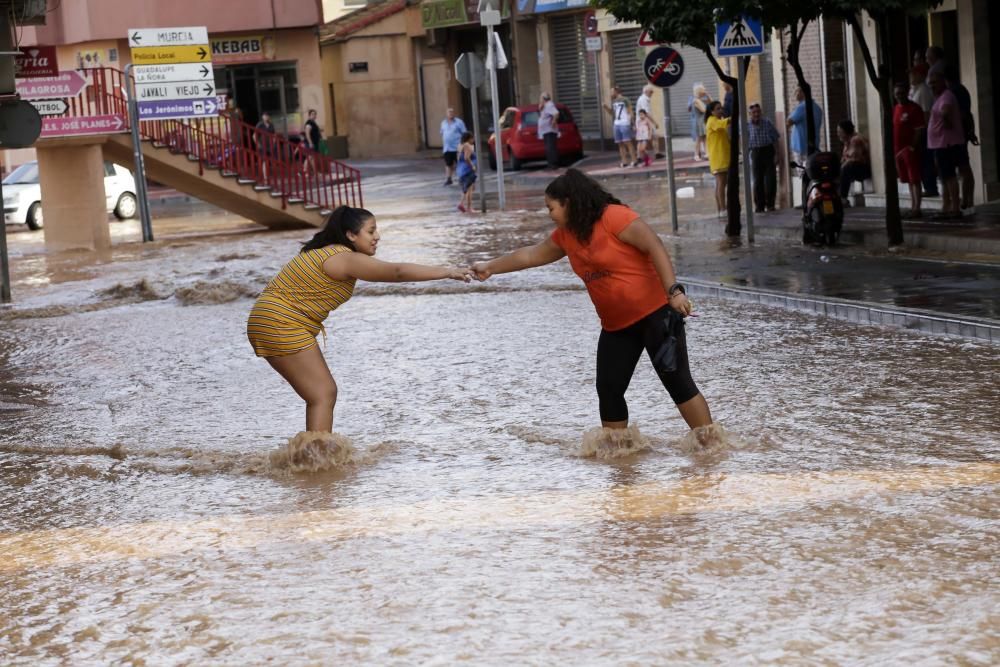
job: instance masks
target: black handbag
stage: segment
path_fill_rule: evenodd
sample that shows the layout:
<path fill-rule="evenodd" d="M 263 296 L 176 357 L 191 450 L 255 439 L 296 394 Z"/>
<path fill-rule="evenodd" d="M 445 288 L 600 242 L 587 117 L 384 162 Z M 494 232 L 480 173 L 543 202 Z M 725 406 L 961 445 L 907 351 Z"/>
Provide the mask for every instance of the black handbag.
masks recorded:
<path fill-rule="evenodd" d="M 664 316 L 655 318 L 647 332 L 648 340 L 647 349 L 653 350 L 652 361 L 655 370 L 660 374 L 676 372 L 677 366 L 677 356 L 678 340 L 681 334 L 684 323 L 683 315 L 669 307 Z"/>

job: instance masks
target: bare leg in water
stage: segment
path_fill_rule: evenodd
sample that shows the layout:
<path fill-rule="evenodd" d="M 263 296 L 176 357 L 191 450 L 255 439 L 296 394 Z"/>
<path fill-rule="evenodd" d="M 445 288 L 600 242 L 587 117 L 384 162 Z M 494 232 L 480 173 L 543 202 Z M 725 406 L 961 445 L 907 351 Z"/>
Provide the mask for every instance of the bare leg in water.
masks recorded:
<path fill-rule="evenodd" d="M 289 356 L 267 357 L 267 361 L 291 386 L 306 403 L 306 431 L 332 432 L 333 414 L 337 396 L 337 386 L 318 344 Z"/>

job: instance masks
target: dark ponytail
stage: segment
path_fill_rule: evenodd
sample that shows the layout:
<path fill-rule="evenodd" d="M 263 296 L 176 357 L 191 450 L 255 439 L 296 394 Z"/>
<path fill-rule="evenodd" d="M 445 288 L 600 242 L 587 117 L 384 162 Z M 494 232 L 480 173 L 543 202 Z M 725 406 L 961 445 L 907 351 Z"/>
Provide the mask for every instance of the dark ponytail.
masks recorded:
<path fill-rule="evenodd" d="M 331 213 L 324 227 L 309 241 L 304 244 L 300 252 L 316 249 L 336 244 L 343 245 L 353 250 L 357 249 L 347 236 L 348 232 L 358 234 L 367 220 L 375 217 L 372 213 L 365 209 L 340 206 Z"/>
<path fill-rule="evenodd" d="M 558 201 L 567 208 L 567 228 L 582 243 L 587 243 L 590 239 L 594 224 L 600 219 L 609 204 L 622 204 L 619 200 L 605 190 L 598 182 L 576 169 L 570 168 L 562 175 L 553 180 L 545 190 L 545 195 Z"/>

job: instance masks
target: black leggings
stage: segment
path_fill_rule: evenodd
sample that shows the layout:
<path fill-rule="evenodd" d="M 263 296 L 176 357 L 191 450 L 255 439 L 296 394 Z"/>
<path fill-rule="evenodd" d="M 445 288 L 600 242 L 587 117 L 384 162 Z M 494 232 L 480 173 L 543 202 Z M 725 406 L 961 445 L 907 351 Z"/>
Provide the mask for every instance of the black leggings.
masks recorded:
<path fill-rule="evenodd" d="M 597 352 L 597 387 L 601 420 L 607 422 L 627 421 L 629 416 L 627 404 L 624 397 L 644 347 L 651 360 L 661 342 L 653 332 L 658 329 L 652 324 L 656 318 L 663 318 L 671 308 L 666 305 L 623 330 L 601 332 Z M 667 390 L 675 404 L 685 403 L 700 393 L 690 374 L 684 327 L 680 326 L 677 335 L 677 363 L 675 372 L 657 373 L 663 385 Z"/>

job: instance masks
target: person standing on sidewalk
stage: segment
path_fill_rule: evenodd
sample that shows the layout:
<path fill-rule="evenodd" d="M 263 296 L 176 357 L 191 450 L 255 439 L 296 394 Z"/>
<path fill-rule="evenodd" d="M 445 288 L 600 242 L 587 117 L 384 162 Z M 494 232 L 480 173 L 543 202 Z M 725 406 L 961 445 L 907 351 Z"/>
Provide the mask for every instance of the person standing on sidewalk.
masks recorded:
<path fill-rule="evenodd" d="M 612 105 L 603 107 L 612 115 L 614 140 L 618 147 L 621 167 L 638 166 L 633 141 L 633 122 L 631 105 L 618 86 L 612 88 Z"/>
<path fill-rule="evenodd" d="M 752 169 L 755 212 L 774 211 L 777 187 L 776 170 L 776 145 L 780 137 L 778 132 L 771 121 L 763 116 L 760 104 L 754 103 L 749 108 L 748 138 Z"/>
<path fill-rule="evenodd" d="M 926 125 L 923 111 L 919 105 L 908 98 L 908 86 L 900 81 L 894 88 L 895 105 L 893 115 L 893 148 L 899 181 L 908 185 L 911 199 L 911 209 L 903 214 L 903 218 L 914 219 L 921 218 L 921 147 L 927 140 L 922 138 L 926 131 Z"/>
<path fill-rule="evenodd" d="M 948 88 L 954 94 L 958 104 L 965 138 L 965 143 L 962 147 L 959 157 L 958 168 L 961 188 L 960 209 L 971 209 L 973 205 L 975 178 L 970 164 L 969 149 L 969 143 L 975 146 L 979 146 L 979 141 L 975 131 L 975 121 L 972 112 L 971 94 L 960 80 L 958 69 L 955 65 L 948 65 L 945 69 L 945 77 Z"/>
<path fill-rule="evenodd" d="M 445 186 L 452 185 L 456 165 L 458 148 L 463 134 L 467 131 L 464 121 L 456 116 L 453 108 L 448 108 L 446 117 L 440 124 L 440 134 L 442 138 L 442 151 L 445 164 L 446 179 L 444 183 Z"/>
<path fill-rule="evenodd" d="M 559 160 L 557 143 L 559 134 L 558 127 L 559 111 L 548 92 L 543 92 L 540 97 L 539 106 L 539 115 L 537 127 L 538 137 L 544 141 L 547 165 L 549 169 L 557 169 L 559 165 Z"/>
<path fill-rule="evenodd" d="M 807 131 L 807 123 L 805 97 L 804 91 L 798 86 L 795 90 L 795 98 L 799 103 L 789 116 L 786 122 L 787 126 L 791 131 L 791 148 L 793 155 L 793 160 L 804 169 L 807 164 L 809 139 Z M 813 142 L 818 150 L 820 139 L 820 131 L 823 120 L 822 109 L 816 102 L 812 101 L 814 128 Z"/>
<path fill-rule="evenodd" d="M 915 65 L 909 74 L 910 88 L 908 98 L 919 106 L 922 110 L 925 122 L 929 119 L 934 100 L 934 96 L 926 82 L 928 65 L 924 61 L 922 69 Z M 940 197 L 937 181 L 937 173 L 933 153 L 927 146 L 927 133 L 925 128 L 920 137 L 920 142 L 922 197 Z"/>
<path fill-rule="evenodd" d="M 650 155 L 651 146 L 655 144 L 655 130 L 659 128 L 652 119 L 650 115 L 645 110 L 639 109 L 636 124 L 636 138 L 638 149 L 638 158 L 644 167 L 648 167 L 651 163 L 652 159 Z"/>
<path fill-rule="evenodd" d="M 647 84 L 638 98 L 636 104 L 637 123 L 636 128 L 638 142 L 638 123 L 640 112 L 644 111 L 658 130 L 658 125 L 655 121 L 652 109 L 652 97 L 655 91 L 655 87 L 650 84 Z M 657 136 L 654 132 L 648 140 L 647 150 L 655 155 L 657 159 L 663 156 L 659 148 L 659 140 Z M 649 162 L 645 162 L 645 166 L 648 166 Z"/>
<path fill-rule="evenodd" d="M 727 208 L 726 194 L 730 161 L 730 143 L 729 130 L 730 118 L 725 118 L 722 103 L 718 101 L 711 101 L 708 106 L 705 119 L 708 155 L 710 170 L 716 181 L 715 195 L 718 214 L 720 218 L 725 215 Z"/>
<path fill-rule="evenodd" d="M 957 174 L 958 164 L 964 155 L 967 160 L 968 154 L 964 149 L 966 138 L 958 102 L 951 90 L 947 87 L 944 75 L 932 69 L 929 75 L 929 84 L 935 95 L 935 100 L 928 123 L 928 147 L 933 150 L 938 172 L 942 181 L 943 199 L 942 211 L 936 218 L 944 220 L 961 219 Z"/>
<path fill-rule="evenodd" d="M 694 159 L 699 161 L 707 158 L 705 120 L 707 116 L 708 106 L 712 101 L 703 83 L 698 82 L 693 85 L 693 93 L 690 107 L 693 139 L 695 137 Z"/>

